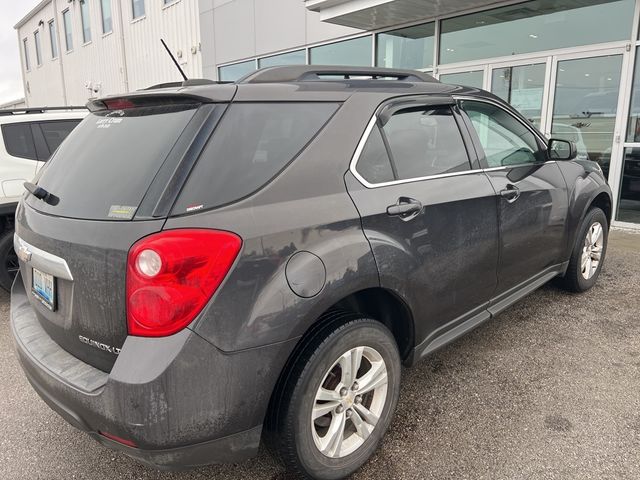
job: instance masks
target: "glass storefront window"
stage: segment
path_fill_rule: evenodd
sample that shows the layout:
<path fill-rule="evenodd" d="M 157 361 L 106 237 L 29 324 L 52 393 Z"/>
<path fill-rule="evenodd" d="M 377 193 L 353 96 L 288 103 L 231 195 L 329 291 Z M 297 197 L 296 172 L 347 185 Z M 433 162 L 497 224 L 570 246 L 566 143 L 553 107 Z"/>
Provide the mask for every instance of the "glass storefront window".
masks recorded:
<path fill-rule="evenodd" d="M 429 68 L 433 67 L 434 38 L 435 32 L 435 22 L 423 24 L 382 33 L 377 35 L 377 43 L 376 64 L 381 67 L 396 68 L 418 69 Z"/>
<path fill-rule="evenodd" d="M 578 159 L 597 161 L 607 176 L 611 157 L 622 67 L 622 55 L 613 55 L 558 62 L 558 70 L 553 113 L 552 136 L 574 141 L 577 145 Z"/>
<path fill-rule="evenodd" d="M 306 54 L 304 49 L 277 55 L 261 58 L 258 61 L 259 68 L 269 67 L 273 66 L 292 65 L 304 65 L 306 62 Z"/>
<path fill-rule="evenodd" d="M 492 73 L 492 92 L 509 103 L 539 129 L 541 120 L 546 64 L 522 65 L 521 66 L 498 68 L 494 69 Z"/>
<path fill-rule="evenodd" d="M 616 219 L 620 221 L 640 224 L 640 148 L 627 148 L 625 151 L 620 189 L 620 194 Z"/>
<path fill-rule="evenodd" d="M 219 80 L 224 81 L 235 81 L 248 74 L 256 70 L 256 63 L 253 59 L 248 61 L 239 63 L 231 65 L 224 66 L 218 68 L 218 72 Z"/>
<path fill-rule="evenodd" d="M 629 121 L 627 133 L 627 142 L 640 143 L 640 55 L 640 48 L 636 48 L 636 59 L 634 76 L 631 99 L 631 105 L 629 115 Z"/>
<path fill-rule="evenodd" d="M 483 83 L 484 71 L 470 71 L 472 72 L 467 72 L 444 74 L 440 74 L 439 80 L 444 83 L 455 85 L 459 85 L 481 89 L 483 87 Z"/>
<path fill-rule="evenodd" d="M 361 66 L 371 66 L 372 60 L 372 35 L 357 38 L 315 47 L 310 49 L 310 64 L 321 65 L 338 65 Z"/>
<path fill-rule="evenodd" d="M 535 0 L 526 3 L 522 3 L 443 20 L 441 26 L 440 64 L 445 64 L 486 58 L 506 56 L 525 53 L 629 39 L 631 34 L 635 0 L 557 0 L 552 2 L 547 0 Z"/>

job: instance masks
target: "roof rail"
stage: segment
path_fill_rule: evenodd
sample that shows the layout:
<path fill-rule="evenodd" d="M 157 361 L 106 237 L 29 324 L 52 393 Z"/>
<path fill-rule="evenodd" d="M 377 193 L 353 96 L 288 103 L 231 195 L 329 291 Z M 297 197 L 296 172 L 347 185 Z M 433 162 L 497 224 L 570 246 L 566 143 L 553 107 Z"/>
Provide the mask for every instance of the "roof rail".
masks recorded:
<path fill-rule="evenodd" d="M 165 88 L 175 88 L 193 86 L 218 84 L 233 83 L 233 82 L 216 81 L 209 79 L 199 79 L 196 78 L 192 79 L 188 79 L 184 81 L 179 81 L 162 83 L 153 85 L 140 90 L 151 90 Z"/>
<path fill-rule="evenodd" d="M 325 77 L 341 77 L 345 80 L 349 80 L 353 77 L 369 77 L 375 80 L 381 80 L 394 79 L 399 81 L 418 82 L 438 82 L 431 75 L 416 70 L 383 68 L 379 67 L 360 67 L 317 65 L 296 65 L 292 66 L 268 67 L 255 71 L 238 80 L 237 83 L 273 83 L 334 80 Z"/>
<path fill-rule="evenodd" d="M 0 109 L 0 115 L 27 114 L 32 114 L 43 113 L 47 111 L 59 111 L 76 110 L 81 109 L 86 110 L 86 106 L 60 106 L 56 107 L 29 107 L 6 109 Z"/>

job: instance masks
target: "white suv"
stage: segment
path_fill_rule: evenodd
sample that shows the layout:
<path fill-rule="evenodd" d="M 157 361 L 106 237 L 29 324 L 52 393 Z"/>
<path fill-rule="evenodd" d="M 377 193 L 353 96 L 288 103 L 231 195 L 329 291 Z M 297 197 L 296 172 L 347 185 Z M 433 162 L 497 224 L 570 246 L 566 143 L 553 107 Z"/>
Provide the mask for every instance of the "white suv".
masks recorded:
<path fill-rule="evenodd" d="M 0 287 L 9 290 L 18 268 L 18 263 L 13 248 L 13 233 L 15 209 L 24 189 L 24 182 L 31 181 L 40 169 L 66 137 L 87 114 L 85 107 L 62 107 L 50 108 L 28 107 L 23 109 L 0 110 Z"/>

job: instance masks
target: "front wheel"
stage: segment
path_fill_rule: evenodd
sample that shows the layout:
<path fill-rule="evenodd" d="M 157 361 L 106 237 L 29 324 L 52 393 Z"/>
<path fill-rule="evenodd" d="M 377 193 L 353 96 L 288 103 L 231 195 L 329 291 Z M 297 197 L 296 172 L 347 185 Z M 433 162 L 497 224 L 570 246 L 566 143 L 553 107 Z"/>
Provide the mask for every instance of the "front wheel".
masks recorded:
<path fill-rule="evenodd" d="M 362 466 L 374 452 L 390 423 L 398 400 L 401 370 L 399 352 L 393 336 L 385 326 L 374 320 L 358 318 L 329 327 L 312 339 L 297 358 L 279 406 L 276 440 L 278 452 L 290 470 L 306 478 L 326 480 L 345 478 Z"/>
<path fill-rule="evenodd" d="M 603 265 L 607 248 L 608 234 L 608 223 L 606 215 L 600 208 L 594 207 L 588 211 L 581 225 L 565 276 L 559 280 L 560 285 L 567 290 L 575 292 L 583 292 L 593 287 L 597 280 Z"/>

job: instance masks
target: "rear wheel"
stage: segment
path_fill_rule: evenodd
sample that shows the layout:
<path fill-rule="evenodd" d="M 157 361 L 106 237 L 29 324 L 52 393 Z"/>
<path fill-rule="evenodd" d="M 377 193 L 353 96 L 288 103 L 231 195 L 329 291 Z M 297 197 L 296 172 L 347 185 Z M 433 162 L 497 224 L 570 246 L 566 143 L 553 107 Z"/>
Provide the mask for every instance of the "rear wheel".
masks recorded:
<path fill-rule="evenodd" d="M 18 258 L 13 247 L 13 238 L 14 234 L 13 230 L 7 230 L 0 235 L 0 286 L 7 291 L 10 291 L 14 280 L 19 268 Z"/>
<path fill-rule="evenodd" d="M 559 285 L 570 291 L 577 292 L 583 292 L 593 287 L 599 275 L 605 258 L 608 236 L 608 224 L 606 214 L 599 208 L 595 207 L 588 211 L 581 225 L 565 276 L 559 280 Z"/>
<path fill-rule="evenodd" d="M 296 360 L 277 409 L 279 420 L 276 424 L 276 449 L 290 470 L 304 477 L 324 480 L 344 478 L 354 472 L 367 461 L 376 449 L 391 421 L 398 400 L 401 370 L 399 352 L 393 336 L 384 325 L 372 319 L 356 318 L 341 324 L 334 324 L 312 338 Z"/>

